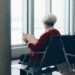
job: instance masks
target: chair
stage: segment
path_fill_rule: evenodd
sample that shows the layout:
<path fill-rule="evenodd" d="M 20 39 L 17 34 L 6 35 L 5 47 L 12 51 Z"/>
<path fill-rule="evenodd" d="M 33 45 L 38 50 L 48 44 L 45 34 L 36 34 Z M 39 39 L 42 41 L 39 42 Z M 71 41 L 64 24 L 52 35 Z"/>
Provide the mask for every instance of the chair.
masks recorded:
<path fill-rule="evenodd" d="M 75 35 L 65 35 L 61 36 L 61 39 L 63 47 L 63 51 L 65 56 L 66 62 L 68 66 L 68 69 L 71 71 L 75 72 Z"/>
<path fill-rule="evenodd" d="M 36 63 L 37 63 L 37 61 L 33 61 L 34 64 L 33 64 L 32 66 L 31 64 L 32 62 L 29 63 L 28 67 L 30 67 L 30 69 L 23 69 L 25 70 L 20 69 L 24 72 L 24 70 L 27 74 L 25 75 L 42 75 L 43 73 L 48 74 L 46 73 L 51 73 L 49 75 L 51 74 L 52 75 L 52 71 L 54 71 L 50 69 L 49 71 L 43 71 L 42 68 L 54 65 L 58 67 L 57 68 L 60 70 L 58 71 L 62 71 L 64 68 L 69 70 L 69 71 L 73 72 L 73 75 L 75 75 L 75 74 L 74 70 L 75 72 L 74 66 L 73 66 L 75 62 L 75 57 L 74 59 L 75 55 L 75 45 L 74 47 L 75 41 L 75 36 L 72 36 L 66 35 L 64 36 L 53 36 L 51 37 L 48 45 L 45 51 L 44 53 L 43 51 L 43 57 L 41 61 L 38 65 L 38 67 L 37 67 L 34 65 Z M 63 65 L 64 67 L 62 70 Z M 38 51 L 37 53 L 39 53 Z"/>
<path fill-rule="evenodd" d="M 61 44 L 60 37 L 59 36 L 53 36 L 51 37 L 48 45 L 46 49 L 45 52 L 43 52 L 43 57 L 40 63 L 38 64 L 38 67 L 35 66 L 35 65 L 34 65 L 32 67 L 31 62 L 29 63 L 28 67 L 30 67 L 30 69 L 26 69 L 24 71 L 26 71 L 27 75 L 42 75 L 44 72 L 46 75 L 47 73 L 51 73 L 51 75 L 52 75 L 52 71 L 54 71 L 55 69 L 53 70 L 50 69 L 49 71 L 44 71 L 41 69 L 45 67 L 52 66 L 52 65 L 55 65 L 66 62 L 65 57 L 62 49 L 62 44 Z M 33 61 L 34 64 L 37 63 L 37 61 Z M 39 52 L 36 52 L 39 53 Z M 23 70 L 20 70 L 23 71 Z M 60 56 L 60 57 L 59 56 Z M 50 75 L 50 74 L 49 75 Z"/>

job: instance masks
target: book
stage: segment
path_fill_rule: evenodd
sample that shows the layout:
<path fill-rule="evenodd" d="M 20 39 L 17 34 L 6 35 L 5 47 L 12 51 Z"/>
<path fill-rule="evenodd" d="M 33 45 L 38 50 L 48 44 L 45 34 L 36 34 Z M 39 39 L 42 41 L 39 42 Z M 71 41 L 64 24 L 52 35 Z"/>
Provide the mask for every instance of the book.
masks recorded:
<path fill-rule="evenodd" d="M 22 37 L 24 41 L 29 42 L 34 44 L 38 41 L 37 40 L 34 35 L 30 35 L 30 34 L 23 33 L 23 37 Z"/>

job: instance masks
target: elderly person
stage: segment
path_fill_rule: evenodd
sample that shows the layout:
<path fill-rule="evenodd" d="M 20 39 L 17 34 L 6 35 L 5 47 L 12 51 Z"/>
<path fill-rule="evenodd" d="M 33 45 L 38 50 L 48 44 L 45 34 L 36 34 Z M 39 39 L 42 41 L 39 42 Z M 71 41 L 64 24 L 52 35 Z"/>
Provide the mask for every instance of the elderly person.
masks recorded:
<path fill-rule="evenodd" d="M 36 52 L 41 52 L 45 50 L 48 44 L 50 37 L 54 35 L 60 35 L 60 32 L 56 29 L 54 28 L 55 22 L 56 24 L 57 19 L 55 15 L 49 14 L 51 15 L 49 15 L 45 17 L 44 16 L 43 24 L 44 22 L 45 32 L 39 37 L 41 38 L 37 39 L 33 36 L 31 36 L 35 39 L 31 39 L 35 41 L 33 42 L 32 42 L 25 38 L 24 33 L 23 35 L 22 39 L 23 37 L 23 41 L 27 42 L 28 47 L 32 52 L 32 54 L 28 57 L 27 58 L 28 63 L 29 61 L 38 60 L 40 61 L 43 55 L 41 54 L 36 54 Z M 39 24 L 39 26 L 40 26 L 40 25 Z"/>

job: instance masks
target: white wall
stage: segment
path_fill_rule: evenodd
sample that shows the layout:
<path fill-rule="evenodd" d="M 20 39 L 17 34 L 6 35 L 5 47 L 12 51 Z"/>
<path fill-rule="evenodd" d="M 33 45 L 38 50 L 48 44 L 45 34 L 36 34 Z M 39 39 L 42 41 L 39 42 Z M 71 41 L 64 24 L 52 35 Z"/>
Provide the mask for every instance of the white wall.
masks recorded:
<path fill-rule="evenodd" d="M 10 0 L 0 0 L 0 75 L 10 75 L 11 74 L 10 71 L 11 73 L 10 69 L 11 71 L 10 66 L 10 57 L 11 59 L 10 52 L 11 54 L 10 45 Z"/>

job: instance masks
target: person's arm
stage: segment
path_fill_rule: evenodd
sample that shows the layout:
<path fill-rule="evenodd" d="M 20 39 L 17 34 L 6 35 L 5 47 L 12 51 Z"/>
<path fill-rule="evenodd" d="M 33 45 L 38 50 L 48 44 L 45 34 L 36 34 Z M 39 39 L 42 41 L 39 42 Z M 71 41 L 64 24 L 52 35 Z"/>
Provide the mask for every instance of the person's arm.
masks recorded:
<path fill-rule="evenodd" d="M 45 44 L 46 39 L 47 41 L 47 37 L 46 36 L 48 35 L 43 34 L 38 40 L 35 44 L 32 43 L 28 43 L 28 49 L 29 47 L 32 52 L 38 52 L 36 51 L 40 52 L 38 51 L 43 51 Z"/>
<path fill-rule="evenodd" d="M 22 33 L 22 40 L 27 43 L 28 42 L 27 38 L 28 34 L 24 33 Z"/>
<path fill-rule="evenodd" d="M 35 44 L 37 41 L 37 39 L 32 35 L 27 34 L 23 33 L 22 38 L 22 40 L 26 42 L 26 43 L 29 42 L 33 44 Z"/>

